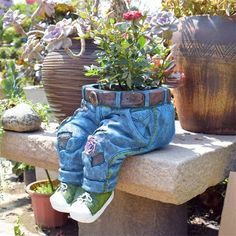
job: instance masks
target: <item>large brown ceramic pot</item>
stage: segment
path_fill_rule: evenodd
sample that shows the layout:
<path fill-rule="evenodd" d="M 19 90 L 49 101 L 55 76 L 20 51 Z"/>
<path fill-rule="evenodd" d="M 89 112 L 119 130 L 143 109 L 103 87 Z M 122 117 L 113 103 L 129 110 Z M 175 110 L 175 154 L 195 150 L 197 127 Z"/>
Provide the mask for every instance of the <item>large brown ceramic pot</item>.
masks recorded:
<path fill-rule="evenodd" d="M 42 74 L 44 85 L 45 90 L 48 102 L 54 114 L 58 121 L 61 121 L 67 117 L 72 115 L 75 110 L 80 106 L 81 98 L 82 97 L 81 90 L 82 86 L 86 84 L 91 84 L 96 82 L 96 78 L 87 77 L 83 74 L 85 73 L 84 66 L 87 65 L 88 66 L 95 63 L 95 57 L 94 51 L 97 49 L 95 45 L 92 40 L 86 40 L 86 47 L 84 55 L 79 58 L 73 58 L 68 55 L 64 50 L 59 50 L 51 52 L 45 58 L 43 63 Z M 80 50 L 80 41 L 73 41 L 73 45 L 71 49 L 74 53 L 78 53 Z"/>
<path fill-rule="evenodd" d="M 179 31 L 174 33 L 173 38 L 173 43 L 175 44 L 174 55 L 177 61 L 177 70 L 181 70 L 185 73 L 184 86 L 173 91 L 178 115 L 181 124 L 183 128 L 190 131 L 214 134 L 236 134 L 236 19 L 234 18 L 215 16 L 195 16 L 183 18 L 180 23 Z"/>

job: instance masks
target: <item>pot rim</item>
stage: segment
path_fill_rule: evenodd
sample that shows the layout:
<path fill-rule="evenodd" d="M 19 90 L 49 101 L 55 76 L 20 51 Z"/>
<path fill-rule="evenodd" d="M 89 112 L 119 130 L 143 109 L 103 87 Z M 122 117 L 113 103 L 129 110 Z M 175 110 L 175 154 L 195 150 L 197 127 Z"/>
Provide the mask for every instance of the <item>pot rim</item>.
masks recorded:
<path fill-rule="evenodd" d="M 33 190 L 33 186 L 44 183 L 48 182 L 48 180 L 46 179 L 41 180 L 35 181 L 26 186 L 25 190 L 30 196 L 34 195 L 37 196 L 35 195 L 39 196 L 43 196 L 47 197 L 52 195 L 53 193 L 52 194 L 48 194 L 38 193 Z M 59 181 L 57 180 L 52 180 L 53 183 L 57 183 L 58 182 L 59 184 Z"/>
<path fill-rule="evenodd" d="M 146 93 L 154 91 L 162 91 L 169 90 L 171 89 L 166 86 L 162 85 L 158 87 L 154 87 L 149 89 L 139 90 L 113 90 L 101 89 L 99 88 L 100 84 L 98 83 L 94 83 L 96 84 L 88 84 L 83 86 L 82 90 L 85 90 L 83 89 L 88 88 L 94 90 L 106 92 L 115 93 Z"/>

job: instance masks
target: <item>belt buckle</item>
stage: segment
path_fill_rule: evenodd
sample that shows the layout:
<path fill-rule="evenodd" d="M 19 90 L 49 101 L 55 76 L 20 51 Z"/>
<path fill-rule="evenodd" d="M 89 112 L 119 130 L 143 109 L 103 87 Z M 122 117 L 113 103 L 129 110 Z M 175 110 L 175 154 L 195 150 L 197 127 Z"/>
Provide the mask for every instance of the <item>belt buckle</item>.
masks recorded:
<path fill-rule="evenodd" d="M 89 95 L 89 101 L 90 101 L 92 105 L 98 105 L 98 99 L 97 95 L 95 91 L 91 91 Z"/>

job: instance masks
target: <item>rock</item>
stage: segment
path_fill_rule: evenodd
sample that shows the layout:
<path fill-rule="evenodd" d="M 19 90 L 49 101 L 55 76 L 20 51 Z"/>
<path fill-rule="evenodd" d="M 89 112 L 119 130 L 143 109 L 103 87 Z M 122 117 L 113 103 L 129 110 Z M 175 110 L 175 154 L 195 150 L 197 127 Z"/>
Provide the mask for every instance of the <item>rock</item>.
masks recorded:
<path fill-rule="evenodd" d="M 4 129 L 7 130 L 20 132 L 35 131 L 39 129 L 40 129 L 41 121 L 40 117 L 37 114 L 28 104 L 22 103 L 14 107 L 5 111 L 2 118 L 2 124 Z"/>

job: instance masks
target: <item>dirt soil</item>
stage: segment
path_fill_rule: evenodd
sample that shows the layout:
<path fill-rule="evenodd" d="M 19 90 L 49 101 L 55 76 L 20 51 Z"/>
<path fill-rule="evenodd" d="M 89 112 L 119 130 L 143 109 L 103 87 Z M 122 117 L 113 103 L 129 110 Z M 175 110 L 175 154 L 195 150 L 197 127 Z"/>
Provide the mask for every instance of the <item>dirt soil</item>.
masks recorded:
<path fill-rule="evenodd" d="M 0 157 L 0 236 L 14 236 L 14 227 L 18 218 L 20 221 L 19 225 L 20 231 L 24 233 L 24 236 L 49 235 L 50 236 L 78 236 L 78 231 L 77 222 L 70 219 L 69 220 L 66 226 L 53 229 L 43 229 L 34 224 L 34 216 L 32 210 L 29 196 L 24 189 L 25 187 L 23 182 L 19 182 L 16 176 L 11 171 L 11 163 Z M 188 202 L 188 236 L 218 236 L 220 217 L 223 204 L 222 189 L 217 190 L 214 187 L 210 192 L 197 197 Z"/>

